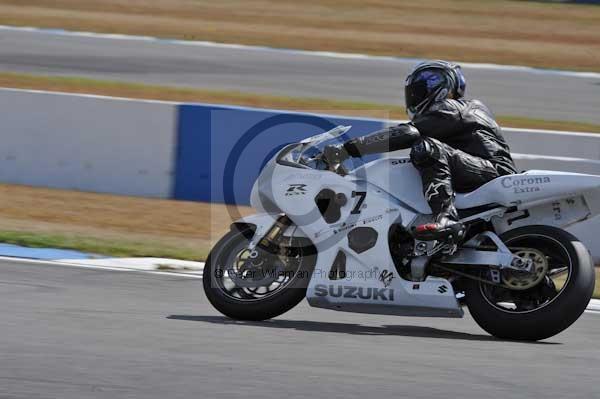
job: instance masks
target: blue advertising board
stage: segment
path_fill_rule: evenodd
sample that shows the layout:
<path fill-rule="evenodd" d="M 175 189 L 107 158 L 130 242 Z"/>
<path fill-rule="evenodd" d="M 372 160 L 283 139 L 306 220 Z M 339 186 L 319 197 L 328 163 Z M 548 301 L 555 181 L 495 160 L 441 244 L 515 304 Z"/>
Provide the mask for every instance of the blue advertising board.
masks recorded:
<path fill-rule="evenodd" d="M 225 106 L 185 104 L 179 106 L 178 131 L 178 140 L 175 171 L 174 198 L 181 200 L 212 202 L 242 205 L 249 204 L 251 188 L 262 167 L 279 150 L 286 145 L 329 130 L 338 125 L 352 125 L 348 138 L 366 134 L 383 128 L 382 120 L 350 118 L 333 116 Z"/>

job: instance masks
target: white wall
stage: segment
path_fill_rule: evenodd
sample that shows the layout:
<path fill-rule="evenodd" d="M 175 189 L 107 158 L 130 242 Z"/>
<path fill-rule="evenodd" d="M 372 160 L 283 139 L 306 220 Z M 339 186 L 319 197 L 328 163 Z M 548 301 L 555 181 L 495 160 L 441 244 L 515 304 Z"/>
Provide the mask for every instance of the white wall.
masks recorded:
<path fill-rule="evenodd" d="M 538 130 L 505 128 L 504 134 L 510 146 L 519 170 L 541 169 L 567 171 L 579 173 L 600 174 L 600 134 L 582 133 L 566 133 Z"/>
<path fill-rule="evenodd" d="M 0 182 L 152 197 L 167 197 L 171 196 L 176 138 L 176 104 L 138 101 L 91 96 L 72 95 L 7 89 L 0 89 Z"/>
<path fill-rule="evenodd" d="M 591 133 L 559 132 L 541 130 L 506 128 L 504 127 L 503 132 L 510 146 L 512 152 L 524 154 L 536 154 L 548 156 L 588 159 L 600 161 L 600 134 Z"/>

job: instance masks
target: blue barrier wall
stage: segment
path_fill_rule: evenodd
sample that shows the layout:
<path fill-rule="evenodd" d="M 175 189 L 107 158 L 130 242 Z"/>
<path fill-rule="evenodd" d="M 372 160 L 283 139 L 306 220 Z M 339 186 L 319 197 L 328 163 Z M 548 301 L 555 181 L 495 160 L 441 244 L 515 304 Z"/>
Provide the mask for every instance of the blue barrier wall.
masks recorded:
<path fill-rule="evenodd" d="M 353 125 L 348 138 L 366 134 L 383 128 L 383 121 L 347 118 L 316 114 L 284 113 L 280 111 L 219 106 L 186 104 L 179 106 L 178 131 L 178 143 L 175 173 L 174 198 L 182 200 L 216 202 L 232 204 L 249 204 L 250 193 L 252 186 L 262 167 L 275 153 L 285 145 L 326 131 L 338 125 Z"/>

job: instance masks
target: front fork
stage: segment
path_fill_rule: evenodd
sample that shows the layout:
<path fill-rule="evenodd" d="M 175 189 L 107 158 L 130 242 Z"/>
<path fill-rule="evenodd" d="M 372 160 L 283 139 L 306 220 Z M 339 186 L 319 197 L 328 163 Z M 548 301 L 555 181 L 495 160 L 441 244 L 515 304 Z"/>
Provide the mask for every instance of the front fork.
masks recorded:
<path fill-rule="evenodd" d="M 285 231 L 292 225 L 292 221 L 285 215 L 280 215 L 275 221 L 266 231 L 259 231 L 260 229 L 258 226 L 252 239 L 249 243 L 248 248 L 250 251 L 255 252 L 258 250 L 263 250 L 273 254 L 278 254 L 280 249 L 280 239 Z"/>

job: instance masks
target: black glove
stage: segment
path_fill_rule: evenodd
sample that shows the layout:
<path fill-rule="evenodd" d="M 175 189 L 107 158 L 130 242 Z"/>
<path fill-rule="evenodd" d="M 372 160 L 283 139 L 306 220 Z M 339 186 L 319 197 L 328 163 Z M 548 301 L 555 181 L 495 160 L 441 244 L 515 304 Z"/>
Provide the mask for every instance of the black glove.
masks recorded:
<path fill-rule="evenodd" d="M 323 150 L 323 158 L 331 164 L 339 164 L 343 162 L 350 157 L 350 156 L 346 150 L 343 145 L 327 145 Z"/>

